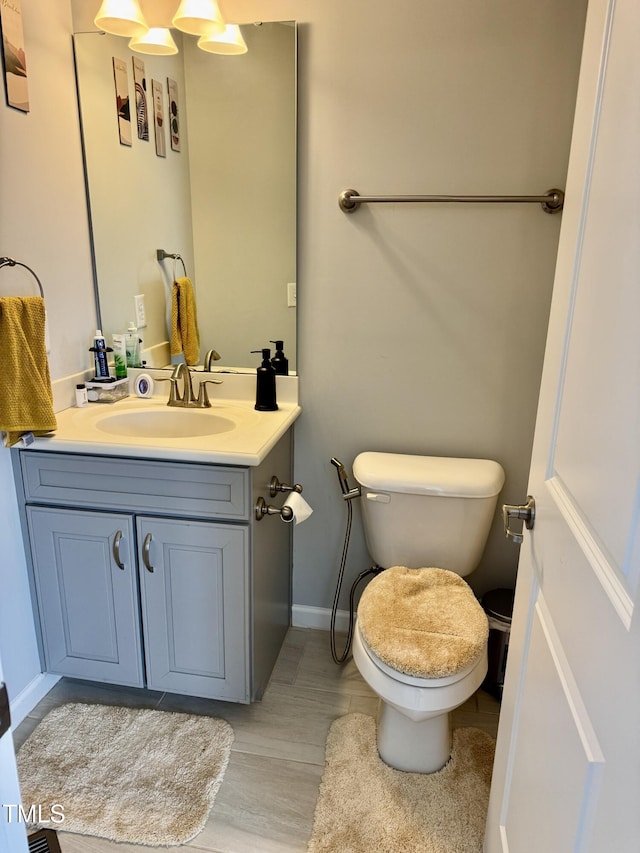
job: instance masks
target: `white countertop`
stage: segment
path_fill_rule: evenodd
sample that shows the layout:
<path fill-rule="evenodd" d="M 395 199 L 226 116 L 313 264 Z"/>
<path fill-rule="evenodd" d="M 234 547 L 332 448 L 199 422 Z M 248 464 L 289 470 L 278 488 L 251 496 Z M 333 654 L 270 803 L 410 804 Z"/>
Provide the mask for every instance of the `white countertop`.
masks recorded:
<path fill-rule="evenodd" d="M 185 409 L 166 406 L 166 395 L 143 399 L 133 395 L 115 403 L 89 403 L 87 407 L 66 409 L 56 414 L 58 428 L 51 437 L 37 437 L 30 449 L 60 452 L 82 453 L 232 465 L 255 466 L 260 464 L 301 413 L 301 407 L 295 402 L 279 402 L 278 411 L 260 412 L 255 410 L 253 400 L 239 399 L 234 395 L 228 398 L 216 397 L 208 409 Z M 109 431 L 109 420 L 113 424 L 136 413 L 156 413 L 160 414 L 170 412 L 174 420 L 197 412 L 200 419 L 212 416 L 227 419 L 230 429 L 212 434 L 171 437 L 154 437 L 147 435 L 124 435 Z M 123 418 L 113 419 L 114 415 L 123 415 Z"/>

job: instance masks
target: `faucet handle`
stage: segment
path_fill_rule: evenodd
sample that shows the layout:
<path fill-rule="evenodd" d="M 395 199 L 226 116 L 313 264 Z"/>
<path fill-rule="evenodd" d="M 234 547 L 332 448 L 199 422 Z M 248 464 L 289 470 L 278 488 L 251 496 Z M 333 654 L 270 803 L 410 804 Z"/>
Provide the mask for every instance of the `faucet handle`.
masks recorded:
<path fill-rule="evenodd" d="M 171 386 L 167 403 L 168 406 L 181 406 L 183 403 L 183 398 L 179 391 L 178 384 L 178 374 L 177 376 L 175 367 L 170 376 L 162 377 L 157 377 L 156 381 L 167 381 L 171 383 Z"/>
<path fill-rule="evenodd" d="M 198 394 L 194 404 L 194 408 L 206 408 L 211 407 L 211 403 L 209 399 L 208 392 L 206 385 L 209 384 L 223 384 L 223 380 L 213 379 L 201 380 L 198 389 Z"/>

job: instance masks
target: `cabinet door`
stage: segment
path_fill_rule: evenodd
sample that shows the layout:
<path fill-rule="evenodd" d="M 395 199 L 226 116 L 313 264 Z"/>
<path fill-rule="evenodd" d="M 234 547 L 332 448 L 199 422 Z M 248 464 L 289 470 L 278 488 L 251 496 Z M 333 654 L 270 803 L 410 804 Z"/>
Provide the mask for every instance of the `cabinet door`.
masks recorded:
<path fill-rule="evenodd" d="M 143 517 L 137 519 L 142 612 L 148 686 L 152 689 L 244 702 L 249 702 L 248 628 L 249 620 L 248 573 L 248 528 L 244 526 Z"/>
<path fill-rule="evenodd" d="M 143 686 L 141 655 L 133 524 L 130 516 L 29 506 L 27 512 L 47 671 L 64 675 L 127 685 Z"/>

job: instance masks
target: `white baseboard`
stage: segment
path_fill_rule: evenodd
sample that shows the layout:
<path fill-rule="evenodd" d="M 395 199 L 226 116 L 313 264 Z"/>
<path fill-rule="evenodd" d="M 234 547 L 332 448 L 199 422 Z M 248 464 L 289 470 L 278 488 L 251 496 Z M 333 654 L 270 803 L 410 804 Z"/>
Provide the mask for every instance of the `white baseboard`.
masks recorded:
<path fill-rule="evenodd" d="M 16 728 L 54 686 L 60 680 L 60 676 L 43 673 L 39 673 L 11 702 L 10 708 L 12 728 Z"/>
<path fill-rule="evenodd" d="M 299 627 L 329 630 L 331 621 L 331 610 L 327 608 L 323 608 L 294 604 L 292 607 L 292 623 L 293 627 Z M 336 627 L 339 632 L 347 632 L 349 615 L 348 611 L 338 610 L 336 616 Z"/>

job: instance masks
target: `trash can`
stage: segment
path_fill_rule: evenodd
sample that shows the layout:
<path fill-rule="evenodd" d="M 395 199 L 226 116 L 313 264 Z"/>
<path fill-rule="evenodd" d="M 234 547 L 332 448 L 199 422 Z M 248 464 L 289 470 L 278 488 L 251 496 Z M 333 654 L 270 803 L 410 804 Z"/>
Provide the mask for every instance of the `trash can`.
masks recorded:
<path fill-rule="evenodd" d="M 514 590 L 499 588 L 485 593 L 481 602 L 489 621 L 488 658 L 488 672 L 482 686 L 485 690 L 501 700 L 503 688 L 514 599 Z"/>

